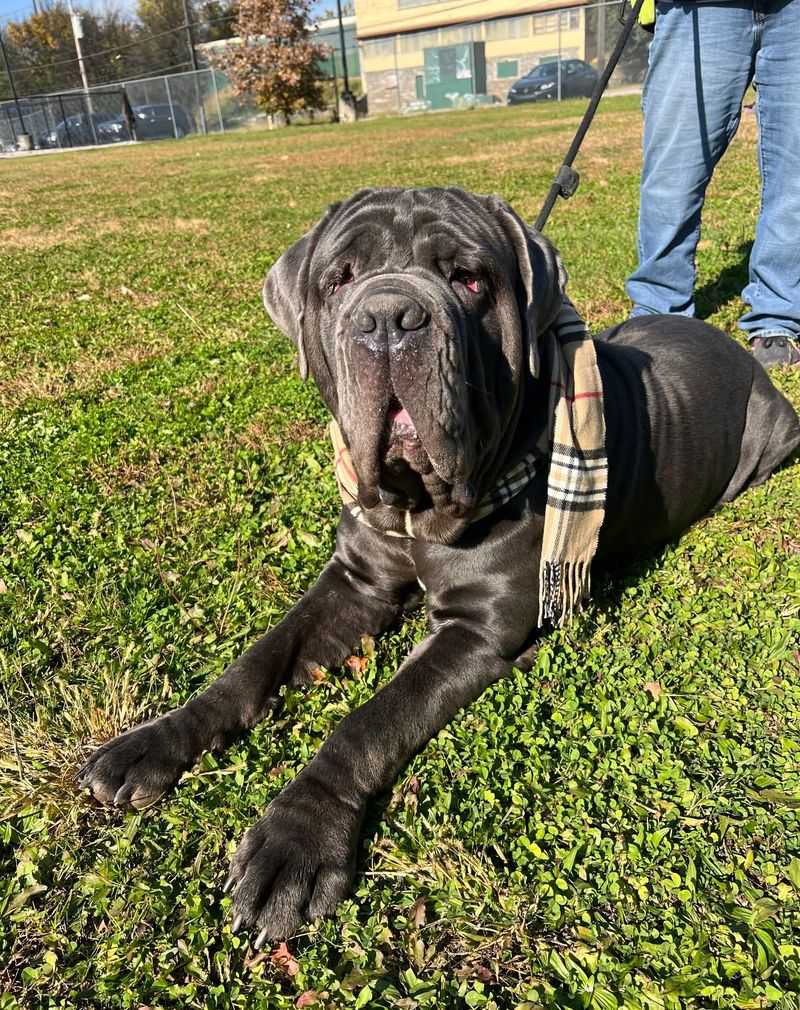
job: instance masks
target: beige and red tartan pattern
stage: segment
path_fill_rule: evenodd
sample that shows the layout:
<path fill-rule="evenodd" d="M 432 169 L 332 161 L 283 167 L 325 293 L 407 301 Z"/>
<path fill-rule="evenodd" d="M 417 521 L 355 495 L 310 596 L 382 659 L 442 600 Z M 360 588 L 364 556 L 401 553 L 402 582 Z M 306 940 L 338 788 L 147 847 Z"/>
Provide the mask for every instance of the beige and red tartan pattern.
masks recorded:
<path fill-rule="evenodd" d="M 561 310 L 553 325 L 542 337 L 541 353 L 552 362 L 550 395 L 551 447 L 548 474 L 548 491 L 540 567 L 539 624 L 549 621 L 561 625 L 590 591 L 590 571 L 605 513 L 608 469 L 605 445 L 605 423 L 602 383 L 593 342 L 583 321 L 565 295 Z"/>
<path fill-rule="evenodd" d="M 539 464 L 548 464 L 548 487 L 540 570 L 539 626 L 546 621 L 562 624 L 590 591 L 590 570 L 605 512 L 607 469 L 602 382 L 598 368 L 594 344 L 581 318 L 565 295 L 560 313 L 541 339 L 540 354 L 552 363 L 550 394 L 550 461 L 544 461 L 529 453 L 481 500 L 470 519 L 474 522 L 500 507 L 529 485 Z M 355 517 L 369 526 L 369 521 L 358 501 L 358 481 L 348 449 L 336 420 L 331 420 L 329 431 L 334 449 L 334 469 L 342 501 Z M 411 532 L 384 531 L 390 536 L 411 538 Z M 410 513 L 405 528 L 410 531 Z"/>

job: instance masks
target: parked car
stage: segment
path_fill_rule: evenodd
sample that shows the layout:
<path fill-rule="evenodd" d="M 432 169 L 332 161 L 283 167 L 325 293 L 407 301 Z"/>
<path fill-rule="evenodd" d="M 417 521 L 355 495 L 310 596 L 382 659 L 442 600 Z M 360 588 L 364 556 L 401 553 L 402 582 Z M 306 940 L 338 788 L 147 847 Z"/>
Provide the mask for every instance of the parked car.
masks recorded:
<path fill-rule="evenodd" d="M 508 93 L 507 99 L 509 105 L 535 101 L 552 100 L 559 96 L 558 77 L 559 65 L 561 76 L 560 98 L 586 97 L 591 96 L 599 75 L 588 63 L 578 59 L 565 60 L 542 63 L 513 84 Z"/>
<path fill-rule="evenodd" d="M 189 115 L 181 105 L 159 104 L 134 106 L 132 110 L 135 121 L 136 137 L 140 140 L 148 139 L 181 138 L 194 130 L 194 126 Z M 121 141 L 130 139 L 128 127 L 123 117 L 119 116 L 104 122 L 101 129 L 105 142 Z M 173 109 L 174 111 L 174 128 L 173 125 Z"/>
<path fill-rule="evenodd" d="M 105 117 L 99 113 L 87 113 L 83 112 L 68 117 L 56 124 L 55 128 L 50 133 L 39 138 L 37 146 L 45 148 L 80 146 L 102 143 L 101 130 Z"/>

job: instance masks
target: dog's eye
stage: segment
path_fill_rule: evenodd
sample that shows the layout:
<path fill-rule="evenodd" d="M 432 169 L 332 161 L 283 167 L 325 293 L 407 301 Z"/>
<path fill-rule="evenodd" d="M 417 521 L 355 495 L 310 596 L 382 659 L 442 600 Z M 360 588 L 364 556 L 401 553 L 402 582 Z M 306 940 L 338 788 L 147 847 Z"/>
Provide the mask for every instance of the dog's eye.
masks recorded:
<path fill-rule="evenodd" d="M 462 270 L 456 270 L 451 277 L 451 284 L 460 284 L 472 293 L 477 294 L 481 292 L 482 288 L 482 282 L 480 277 L 468 271 Z"/>
<path fill-rule="evenodd" d="M 328 286 L 329 294 L 334 294 L 343 286 L 353 282 L 354 278 L 353 272 L 350 264 L 345 264 L 340 273 L 332 279 Z"/>

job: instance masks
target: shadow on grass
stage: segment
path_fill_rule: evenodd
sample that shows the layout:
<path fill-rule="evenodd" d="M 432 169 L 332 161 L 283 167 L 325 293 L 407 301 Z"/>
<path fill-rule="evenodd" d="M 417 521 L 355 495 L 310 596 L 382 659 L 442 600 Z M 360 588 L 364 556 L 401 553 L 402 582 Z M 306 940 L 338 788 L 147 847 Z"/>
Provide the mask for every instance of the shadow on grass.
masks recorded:
<path fill-rule="evenodd" d="M 716 278 L 697 290 L 695 294 L 696 315 L 704 320 L 713 315 L 733 299 L 738 298 L 748 281 L 748 268 L 753 242 L 749 241 L 740 244 L 738 248 L 739 261 L 724 268 Z"/>

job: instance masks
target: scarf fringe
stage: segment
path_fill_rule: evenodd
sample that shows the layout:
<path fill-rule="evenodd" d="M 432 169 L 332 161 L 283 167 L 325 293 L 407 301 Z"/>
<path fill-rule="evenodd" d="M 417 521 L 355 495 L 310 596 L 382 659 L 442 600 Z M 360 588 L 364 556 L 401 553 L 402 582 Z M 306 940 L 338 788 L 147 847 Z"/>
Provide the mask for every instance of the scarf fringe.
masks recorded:
<path fill-rule="evenodd" d="M 558 627 L 562 627 L 572 616 L 583 600 L 591 594 L 591 565 L 593 553 L 582 559 L 567 562 L 549 561 L 543 562 L 540 568 L 539 607 L 538 625 L 542 626 L 544 622 L 549 622 Z"/>

